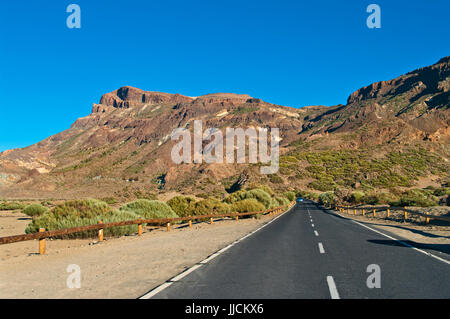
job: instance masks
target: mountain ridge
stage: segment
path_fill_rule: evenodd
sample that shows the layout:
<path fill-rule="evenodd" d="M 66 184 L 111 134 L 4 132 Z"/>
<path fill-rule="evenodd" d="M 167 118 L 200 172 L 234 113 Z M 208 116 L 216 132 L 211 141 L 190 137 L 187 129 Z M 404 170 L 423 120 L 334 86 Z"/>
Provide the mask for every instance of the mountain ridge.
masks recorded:
<path fill-rule="evenodd" d="M 444 57 L 434 64 L 414 70 L 391 80 L 376 82 L 361 88 L 349 95 L 346 105 L 324 106 L 307 106 L 299 109 L 273 104 L 246 94 L 222 93 L 213 93 L 195 97 L 161 92 L 147 91 L 129 86 L 125 86 L 101 96 L 98 104 L 94 103 L 90 114 L 75 121 L 70 128 L 26 148 L 10 150 L 0 153 L 0 197 L 16 194 L 31 197 L 65 196 L 70 197 L 86 196 L 93 193 L 99 196 L 116 194 L 131 186 L 155 191 L 178 190 L 194 191 L 195 187 L 218 191 L 225 188 L 228 180 L 235 179 L 244 171 L 252 170 L 253 165 L 239 164 L 192 164 L 174 165 L 170 159 L 170 150 L 174 143 L 170 139 L 171 130 L 181 127 L 191 128 L 195 119 L 203 120 L 204 128 L 211 127 L 279 127 L 281 140 L 281 154 L 287 154 L 296 149 L 296 145 L 307 143 L 316 144 L 314 151 L 363 149 L 380 148 L 384 154 L 391 148 L 403 149 L 413 142 L 435 153 L 444 161 L 449 157 L 449 125 L 450 57 Z M 289 176 L 281 176 L 280 188 L 303 187 L 310 182 L 307 178 L 294 179 Z M 263 181 L 266 177 L 255 174 L 255 181 Z M 189 181 L 196 181 L 188 187 Z M 209 180 L 209 185 L 202 185 Z"/>

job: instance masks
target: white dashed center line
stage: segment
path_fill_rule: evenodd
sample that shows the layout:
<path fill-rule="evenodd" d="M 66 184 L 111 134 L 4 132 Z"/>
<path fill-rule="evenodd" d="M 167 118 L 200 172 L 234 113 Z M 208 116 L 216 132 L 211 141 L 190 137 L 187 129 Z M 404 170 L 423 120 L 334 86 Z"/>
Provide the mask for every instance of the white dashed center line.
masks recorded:
<path fill-rule="evenodd" d="M 319 242 L 318 244 L 320 253 L 323 254 L 325 253 L 322 243 Z"/>
<path fill-rule="evenodd" d="M 334 280 L 332 276 L 327 276 L 327 282 L 328 284 L 331 297 L 331 299 L 340 299 L 336 286 Z"/>
<path fill-rule="evenodd" d="M 318 232 L 316 231 L 314 231 L 315 236 L 319 236 Z"/>

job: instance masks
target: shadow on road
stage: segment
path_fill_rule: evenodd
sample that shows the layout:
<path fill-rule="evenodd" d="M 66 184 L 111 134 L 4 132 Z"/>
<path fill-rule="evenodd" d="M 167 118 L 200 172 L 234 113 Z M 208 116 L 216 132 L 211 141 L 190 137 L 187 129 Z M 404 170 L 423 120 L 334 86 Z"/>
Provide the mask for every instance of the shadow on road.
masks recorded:
<path fill-rule="evenodd" d="M 375 225 L 393 227 L 395 228 L 407 230 L 417 234 L 421 235 L 425 237 L 434 238 L 450 238 L 450 236 L 438 235 L 430 233 L 420 230 L 404 226 L 397 225 L 383 224 L 374 223 L 370 223 L 371 225 Z"/>
<path fill-rule="evenodd" d="M 402 240 L 402 242 L 403 242 L 417 248 L 427 250 L 432 250 L 442 252 L 450 255 L 450 244 L 429 244 L 419 243 L 408 240 Z M 368 240 L 368 242 L 384 245 L 403 247 L 407 247 L 406 246 L 395 240 Z"/>

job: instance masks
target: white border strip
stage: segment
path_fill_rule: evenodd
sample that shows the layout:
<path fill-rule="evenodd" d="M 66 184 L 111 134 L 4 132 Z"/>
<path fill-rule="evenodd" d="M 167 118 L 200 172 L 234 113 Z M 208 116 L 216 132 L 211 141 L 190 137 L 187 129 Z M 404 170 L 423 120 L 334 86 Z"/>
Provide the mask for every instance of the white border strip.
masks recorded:
<path fill-rule="evenodd" d="M 137 298 L 140 299 L 149 299 L 163 290 L 169 286 L 172 285 L 172 282 L 166 282 L 164 283 L 141 297 Z"/>
<path fill-rule="evenodd" d="M 278 216 L 269 221 L 257 229 L 253 231 L 241 238 L 237 240 L 225 247 L 214 253 L 198 263 L 179 274 L 142 296 L 137 299 L 149 299 L 160 292 L 174 283 L 178 281 L 190 273 L 199 268 L 224 252 L 239 242 L 250 236 L 258 231 L 262 229 L 288 212 L 297 205 L 294 205 L 286 211 L 282 213 Z"/>

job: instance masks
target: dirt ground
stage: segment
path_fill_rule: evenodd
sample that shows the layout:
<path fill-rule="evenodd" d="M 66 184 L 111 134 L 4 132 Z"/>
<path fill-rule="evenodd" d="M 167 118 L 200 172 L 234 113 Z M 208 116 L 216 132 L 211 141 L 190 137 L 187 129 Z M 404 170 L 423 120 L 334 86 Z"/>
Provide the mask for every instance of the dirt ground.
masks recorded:
<path fill-rule="evenodd" d="M 202 223 L 193 224 L 193 228 L 181 227 L 168 232 L 163 228 L 147 229 L 142 236 L 128 236 L 107 239 L 100 243 L 95 240 L 47 240 L 47 255 L 38 255 L 38 241 L 31 241 L 0 245 L 0 298 L 137 298 L 187 268 L 204 259 L 213 253 L 261 226 L 273 218 L 266 215 L 259 219 L 221 220 L 212 224 Z M 4 236 L 22 233 L 29 220 L 20 213 L 0 213 L 0 236 Z M 68 288 L 66 281 L 70 274 L 66 268 L 72 264 L 79 265 L 81 272 L 81 288 Z"/>

